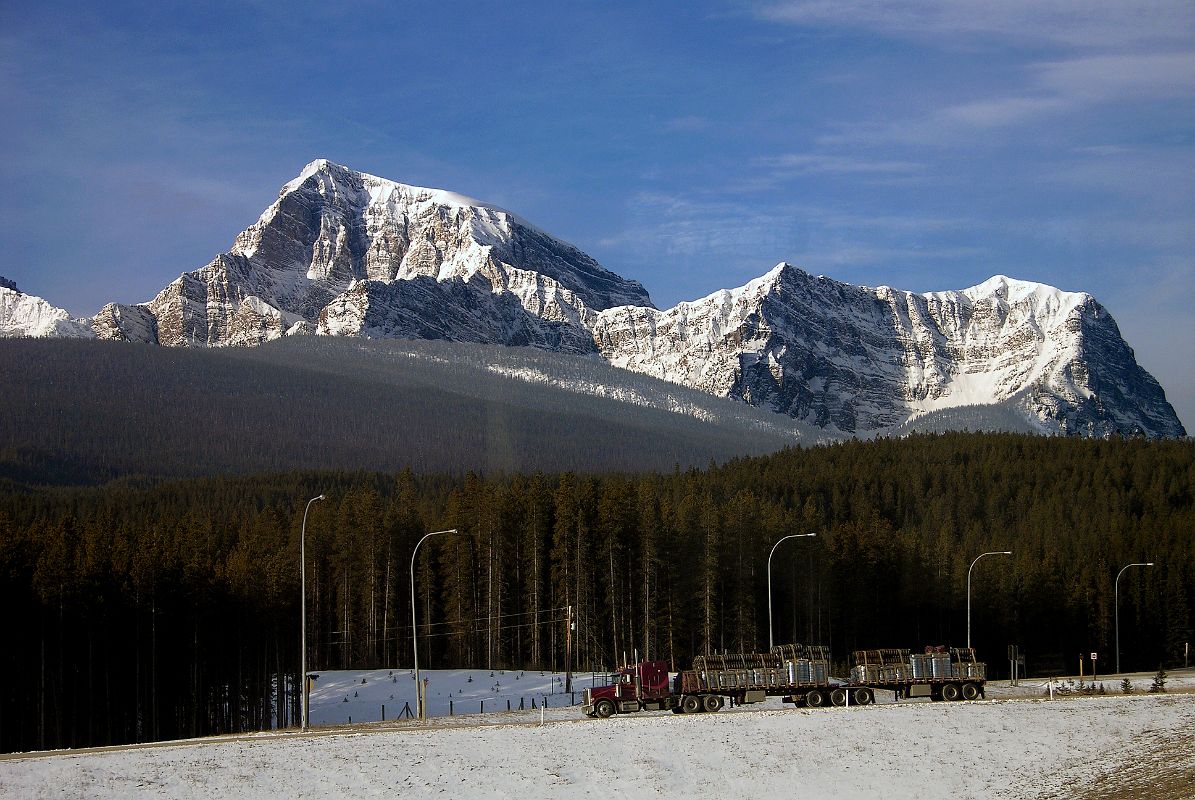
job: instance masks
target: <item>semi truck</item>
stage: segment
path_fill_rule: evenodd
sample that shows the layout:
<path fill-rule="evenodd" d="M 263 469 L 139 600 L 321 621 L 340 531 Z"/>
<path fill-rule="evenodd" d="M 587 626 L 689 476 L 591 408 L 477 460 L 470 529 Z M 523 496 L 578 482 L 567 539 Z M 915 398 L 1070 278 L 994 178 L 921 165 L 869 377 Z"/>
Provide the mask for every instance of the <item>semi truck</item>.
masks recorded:
<path fill-rule="evenodd" d="M 856 665 L 847 681 L 831 677 L 828 647 L 796 644 L 776 645 L 767 653 L 705 655 L 694 658 L 692 668 L 670 676 L 667 661 L 645 660 L 619 668 L 610 685 L 585 689 L 582 711 L 589 716 L 607 718 L 616 714 L 667 710 L 677 713 L 716 712 L 727 704 L 742 705 L 757 703 L 774 696 L 801 708 L 873 704 L 876 689 L 892 691 L 898 700 L 907 697 L 930 697 L 935 700 L 974 699 L 984 695 L 985 665 L 975 661 L 971 648 L 926 648 L 926 654 L 912 654 L 910 650 L 867 650 L 855 652 Z"/>

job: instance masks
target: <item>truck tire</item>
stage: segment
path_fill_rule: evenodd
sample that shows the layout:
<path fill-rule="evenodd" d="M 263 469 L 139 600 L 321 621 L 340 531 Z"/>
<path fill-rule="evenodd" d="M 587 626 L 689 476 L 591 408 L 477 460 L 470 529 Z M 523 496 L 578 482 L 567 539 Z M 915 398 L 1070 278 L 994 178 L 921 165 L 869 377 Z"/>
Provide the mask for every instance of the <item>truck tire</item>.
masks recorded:
<path fill-rule="evenodd" d="M 950 683 L 942 685 L 941 694 L 943 700 L 950 701 L 956 701 L 960 699 L 961 693 L 958 684 Z"/>
<path fill-rule="evenodd" d="M 716 712 L 722 708 L 723 704 L 723 698 L 719 695 L 711 695 L 713 694 L 704 696 L 703 701 L 703 707 L 706 712 Z"/>
<path fill-rule="evenodd" d="M 846 690 L 839 688 L 835 688 L 830 691 L 829 696 L 830 704 L 837 707 L 844 706 L 847 700 L 847 695 Z"/>
<path fill-rule="evenodd" d="M 805 699 L 806 705 L 811 708 L 818 708 L 823 707 L 826 703 L 826 697 L 819 689 L 813 689 L 806 694 Z"/>
<path fill-rule="evenodd" d="M 852 691 L 851 698 L 853 703 L 857 705 L 864 706 L 871 704 L 874 700 L 874 696 L 872 692 L 869 688 L 857 688 Z"/>
<path fill-rule="evenodd" d="M 961 691 L 963 699 L 970 701 L 977 699 L 980 693 L 978 688 L 974 683 L 968 682 L 962 685 Z"/>
<path fill-rule="evenodd" d="M 596 715 L 601 718 L 608 718 L 614 714 L 616 709 L 612 701 L 605 699 L 601 699 L 595 704 L 594 709 Z"/>
<path fill-rule="evenodd" d="M 681 701 L 681 708 L 684 713 L 696 713 L 702 710 L 703 705 L 700 697 L 693 695 L 685 695 Z"/>

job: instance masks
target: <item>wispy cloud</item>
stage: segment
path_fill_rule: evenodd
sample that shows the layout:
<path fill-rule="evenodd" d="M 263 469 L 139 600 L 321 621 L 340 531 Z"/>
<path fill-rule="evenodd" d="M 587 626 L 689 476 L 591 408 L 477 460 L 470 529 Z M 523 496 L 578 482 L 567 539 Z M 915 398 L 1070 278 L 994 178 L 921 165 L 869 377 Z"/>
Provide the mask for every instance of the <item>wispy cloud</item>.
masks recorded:
<path fill-rule="evenodd" d="M 674 118 L 667 120 L 663 125 L 664 130 L 670 132 L 696 132 L 705 130 L 711 127 L 712 123 L 708 118 L 696 115 L 688 115 Z"/>
<path fill-rule="evenodd" d="M 599 241 L 599 246 L 617 254 L 653 252 L 670 270 L 684 269 L 684 281 L 669 281 L 680 286 L 680 296 L 689 299 L 707 294 L 712 288 L 739 285 L 759 275 L 782 259 L 815 272 L 831 273 L 842 280 L 868 281 L 880 274 L 880 282 L 900 281 L 912 264 L 921 270 L 928 262 L 941 266 L 982 261 L 988 253 L 982 246 L 953 240 L 955 232 L 972 226 L 962 219 L 890 215 L 856 215 L 808 205 L 790 204 L 763 204 L 716 197 L 662 193 L 641 193 L 627 205 L 628 227 Z M 679 298 L 662 295 L 656 301 L 670 303 Z"/>
<path fill-rule="evenodd" d="M 1059 100 L 1077 105 L 1124 101 L 1128 99 L 1163 99 L 1195 96 L 1195 50 L 1091 56 L 1037 64 L 1029 69 L 1034 75 L 1033 84 L 1038 90 L 1051 93 Z"/>
<path fill-rule="evenodd" d="M 993 37 L 1023 41 L 1047 41 L 1075 46 L 1122 47 L 1148 42 L 1189 41 L 1195 34 L 1195 5 L 1185 0 L 1090 0 L 1080 3 L 1068 0 L 903 0 L 894 3 L 882 0 L 785 0 L 757 4 L 755 11 L 761 19 L 803 26 L 865 29 L 891 36 L 921 40 L 932 39 L 949 42 L 978 37 Z"/>
<path fill-rule="evenodd" d="M 895 160 L 878 160 L 855 156 L 848 156 L 818 153 L 790 153 L 776 156 L 762 157 L 755 160 L 756 165 L 790 175 L 829 174 L 864 174 L 897 175 L 916 173 L 923 169 L 924 165 L 916 162 Z"/>
<path fill-rule="evenodd" d="M 842 130 L 819 137 L 819 144 L 830 148 L 859 143 L 924 145 L 969 143 L 994 131 L 1039 123 L 1044 120 L 1095 111 L 1103 107 L 1127 107 L 1147 102 L 1182 99 L 1195 101 L 1195 51 L 1091 56 L 1028 64 L 1020 69 L 1021 83 L 1000 87 L 1004 90 L 963 102 L 947 104 L 918 116 L 842 126 Z"/>
<path fill-rule="evenodd" d="M 772 192 L 795 180 L 812 176 L 835 179 L 840 182 L 864 183 L 868 185 L 907 183 L 924 179 L 925 165 L 916 161 L 866 157 L 861 155 L 847 155 L 825 152 L 789 153 L 753 158 L 744 171 L 727 179 L 718 190 L 740 195 L 748 195 Z"/>
<path fill-rule="evenodd" d="M 1059 97 L 1000 97 L 953 105 L 941 110 L 931 117 L 930 128 L 939 130 L 946 126 L 959 126 L 978 129 L 995 128 L 1016 124 L 1043 114 L 1058 111 L 1068 105 Z"/>

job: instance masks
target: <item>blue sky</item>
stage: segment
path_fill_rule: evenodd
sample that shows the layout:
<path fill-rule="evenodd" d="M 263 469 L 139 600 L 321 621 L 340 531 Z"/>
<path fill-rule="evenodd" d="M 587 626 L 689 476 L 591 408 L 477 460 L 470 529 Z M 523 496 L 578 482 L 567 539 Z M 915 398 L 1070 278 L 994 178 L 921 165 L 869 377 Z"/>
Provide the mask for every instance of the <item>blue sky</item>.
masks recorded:
<path fill-rule="evenodd" d="M 759 2 L 345 3 L 71 3 L 10 1 L 0 5 L 0 180 L 0 274 L 76 314 L 93 314 L 105 301 L 144 302 L 181 272 L 202 266 L 251 223 L 304 164 L 318 156 L 407 183 L 448 188 L 509 208 L 645 285 L 659 307 L 746 282 L 782 260 L 843 281 L 922 291 L 965 288 L 998 273 L 1092 293 L 1113 313 L 1142 364 L 1158 378 L 1187 426 L 1195 424 L 1195 3 L 1052 0 L 763 0 Z"/>

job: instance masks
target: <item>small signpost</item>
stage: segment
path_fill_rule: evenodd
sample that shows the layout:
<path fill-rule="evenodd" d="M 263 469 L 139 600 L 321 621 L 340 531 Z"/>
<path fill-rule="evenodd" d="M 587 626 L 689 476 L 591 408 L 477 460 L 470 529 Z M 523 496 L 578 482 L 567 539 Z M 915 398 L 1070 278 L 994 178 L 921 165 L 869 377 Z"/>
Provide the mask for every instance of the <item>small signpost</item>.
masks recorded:
<path fill-rule="evenodd" d="M 1097 674 L 1098 670 L 1097 668 L 1098 652 L 1091 652 L 1090 655 L 1092 663 L 1092 683 L 1094 684 L 1097 680 Z"/>

